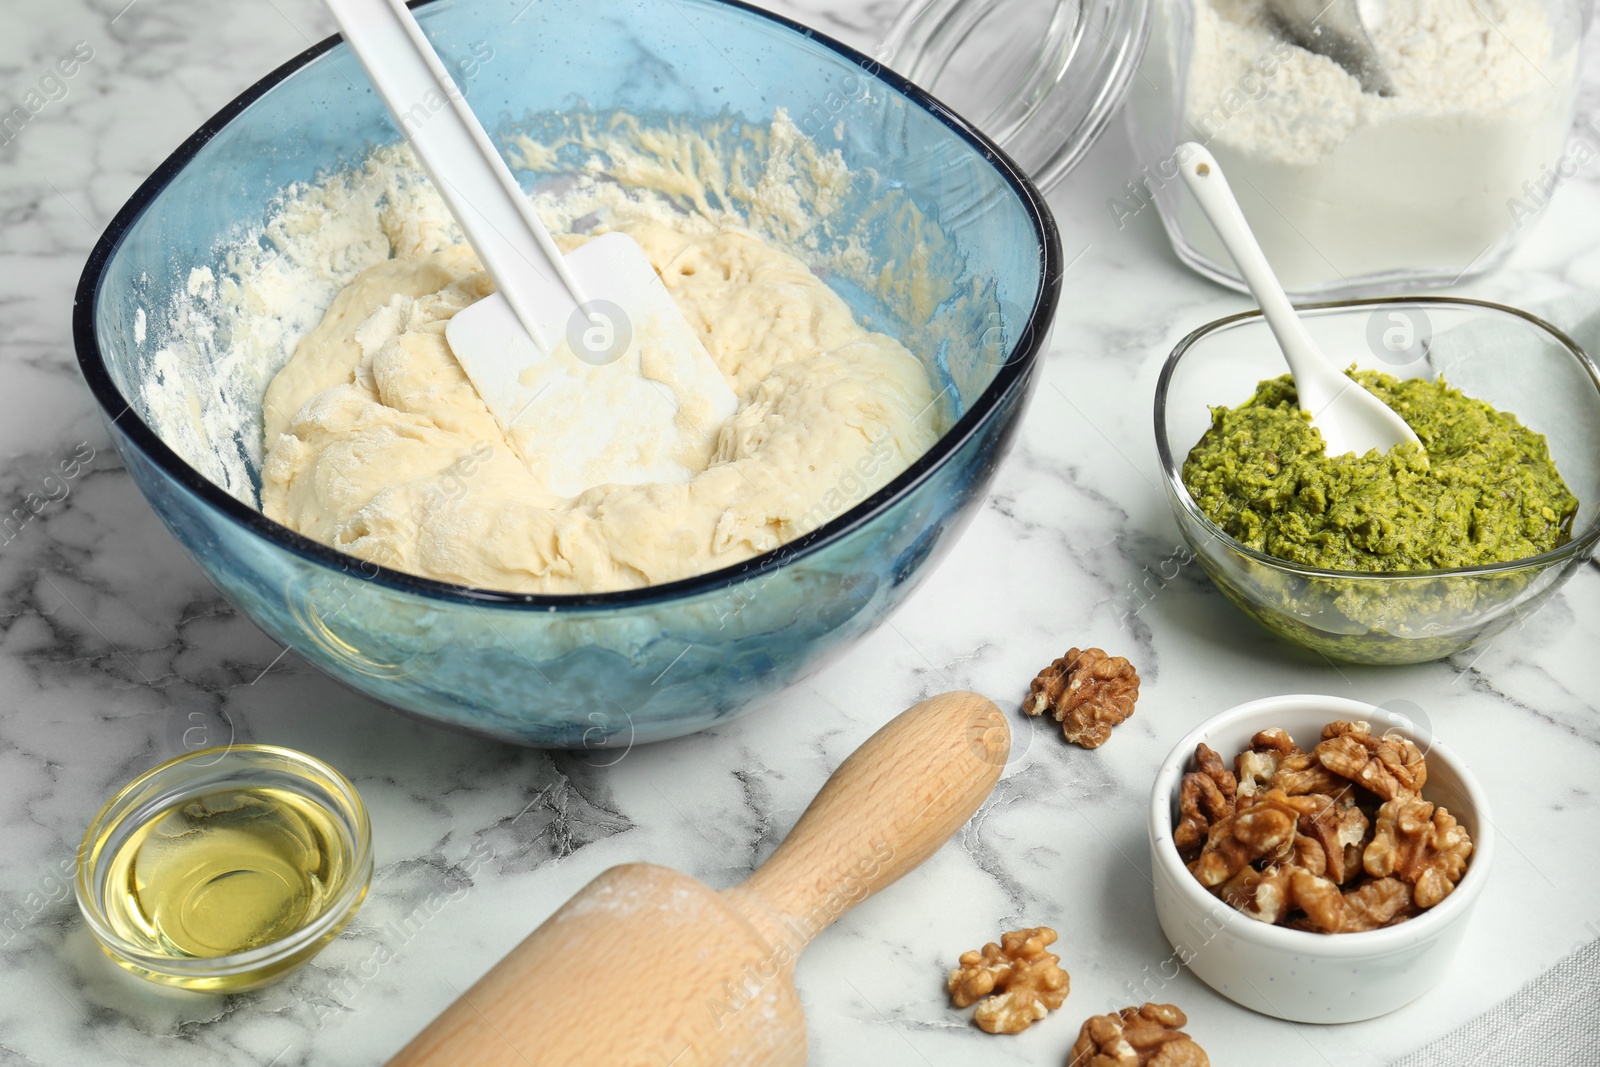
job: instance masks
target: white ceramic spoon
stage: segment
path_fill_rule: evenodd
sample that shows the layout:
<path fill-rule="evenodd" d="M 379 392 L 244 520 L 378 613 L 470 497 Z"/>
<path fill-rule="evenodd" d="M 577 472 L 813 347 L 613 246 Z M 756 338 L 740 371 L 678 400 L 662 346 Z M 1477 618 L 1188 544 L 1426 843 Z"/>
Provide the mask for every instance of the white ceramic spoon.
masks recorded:
<path fill-rule="evenodd" d="M 1180 145 L 1176 158 L 1185 160 L 1180 169 L 1187 187 L 1193 193 L 1237 265 L 1246 284 L 1257 301 L 1289 365 L 1301 405 L 1323 437 L 1328 454 L 1383 452 L 1402 442 L 1421 443 L 1414 432 L 1397 413 L 1347 375 L 1322 352 L 1306 330 L 1266 260 L 1215 158 L 1199 143 Z"/>

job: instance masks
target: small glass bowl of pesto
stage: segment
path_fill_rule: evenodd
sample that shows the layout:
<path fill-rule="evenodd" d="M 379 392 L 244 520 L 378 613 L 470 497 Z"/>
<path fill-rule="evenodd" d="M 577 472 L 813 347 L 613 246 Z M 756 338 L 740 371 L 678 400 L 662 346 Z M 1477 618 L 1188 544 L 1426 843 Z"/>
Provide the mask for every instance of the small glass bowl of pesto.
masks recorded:
<path fill-rule="evenodd" d="M 1305 429 L 1261 417 L 1260 407 L 1283 392 L 1262 384 L 1285 375 L 1284 359 L 1258 310 L 1229 316 L 1197 329 L 1178 344 L 1162 370 L 1155 397 L 1155 431 L 1166 491 L 1180 528 L 1201 567 L 1228 598 L 1265 628 L 1331 659 L 1364 664 L 1418 663 L 1447 657 L 1517 624 L 1549 599 L 1589 556 L 1600 536 L 1600 371 L 1576 344 L 1550 323 L 1511 307 L 1462 298 L 1410 297 L 1303 305 L 1301 318 L 1326 353 L 1363 371 L 1389 376 L 1375 391 L 1419 409 L 1403 413 L 1436 455 L 1464 461 L 1445 487 L 1422 484 L 1428 473 L 1416 459 L 1347 456 L 1332 469 L 1302 472 L 1293 447 Z M 1434 389 L 1414 379 L 1443 381 L 1451 390 Z M 1224 500 L 1223 487 L 1241 490 L 1234 500 Z"/>

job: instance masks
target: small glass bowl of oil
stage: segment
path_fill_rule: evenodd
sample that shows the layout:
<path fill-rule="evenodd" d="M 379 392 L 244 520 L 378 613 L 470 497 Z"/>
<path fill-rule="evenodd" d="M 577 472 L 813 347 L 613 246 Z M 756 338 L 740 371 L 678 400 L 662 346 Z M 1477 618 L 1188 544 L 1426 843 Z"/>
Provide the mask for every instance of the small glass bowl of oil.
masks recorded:
<path fill-rule="evenodd" d="M 344 929 L 365 897 L 373 868 L 369 819 L 361 799 L 345 776 L 319 760 L 288 748 L 262 745 L 235 745 L 191 752 L 149 770 L 125 786 L 91 821 L 79 853 L 75 894 L 90 929 L 108 955 L 123 968 L 152 981 L 189 990 L 230 993 L 266 986 L 308 960 Z"/>

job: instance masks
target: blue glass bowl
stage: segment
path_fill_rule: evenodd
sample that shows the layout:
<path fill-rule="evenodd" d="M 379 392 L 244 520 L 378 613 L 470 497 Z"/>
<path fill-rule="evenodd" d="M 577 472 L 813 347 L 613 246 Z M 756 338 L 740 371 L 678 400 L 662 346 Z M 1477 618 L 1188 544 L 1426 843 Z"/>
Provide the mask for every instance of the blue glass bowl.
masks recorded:
<path fill-rule="evenodd" d="M 218 588 L 264 630 L 328 673 L 381 701 L 445 725 L 525 744 L 554 747 L 618 746 L 697 731 L 800 679 L 883 621 L 948 547 L 975 510 L 1017 427 L 1060 293 L 1061 249 L 1049 211 L 1028 178 L 983 135 L 876 61 L 788 20 L 726 0 L 594 4 L 578 0 L 433 0 L 415 11 L 449 66 L 465 71 L 489 41 L 501 61 L 474 66 L 468 99 L 497 140 L 575 108 L 704 123 L 722 118 L 764 127 L 781 107 L 822 150 L 839 150 L 853 177 L 835 219 L 859 220 L 854 229 L 816 235 L 815 255 L 853 239 L 876 261 L 942 279 L 952 297 L 914 314 L 873 287 L 832 281 L 861 317 L 905 340 L 946 390 L 951 426 L 934 447 L 889 484 L 782 549 L 713 573 L 646 589 L 579 596 L 525 595 L 448 585 L 349 557 L 264 518 L 252 504 L 260 485 L 257 467 L 225 489 L 160 437 L 141 386 L 153 372 L 145 326 L 179 301 L 193 267 L 226 276 L 229 243 L 264 220 L 283 189 L 353 165 L 399 136 L 353 58 L 336 37 L 321 42 L 260 81 L 194 133 L 140 188 L 96 245 L 80 281 L 73 324 L 80 365 L 136 485 Z M 209 447 L 244 453 L 261 435 L 259 416 L 229 422 L 203 360 L 193 371 L 194 403 L 211 424 Z M 941 237 L 912 247 L 886 204 L 910 206 Z"/>

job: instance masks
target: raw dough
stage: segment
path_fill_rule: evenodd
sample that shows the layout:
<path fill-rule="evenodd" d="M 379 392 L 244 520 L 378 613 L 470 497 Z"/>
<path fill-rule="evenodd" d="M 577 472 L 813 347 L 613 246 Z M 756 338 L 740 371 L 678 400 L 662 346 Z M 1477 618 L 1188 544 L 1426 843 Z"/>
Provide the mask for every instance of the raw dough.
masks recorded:
<path fill-rule="evenodd" d="M 570 500 L 552 494 L 519 457 L 537 451 L 537 437 L 507 440 L 461 370 L 444 338 L 446 320 L 493 288 L 468 247 L 387 260 L 365 270 L 338 297 L 266 391 L 262 502 L 265 515 L 339 550 L 413 574 L 480 588 L 537 593 L 599 592 L 659 584 L 724 567 L 778 547 L 840 514 L 888 482 L 939 438 L 941 411 L 924 366 L 896 340 L 858 326 L 845 303 L 798 259 L 737 228 L 631 220 L 619 226 L 637 238 L 740 399 L 740 409 L 708 446 L 688 484 L 595 487 Z"/>

